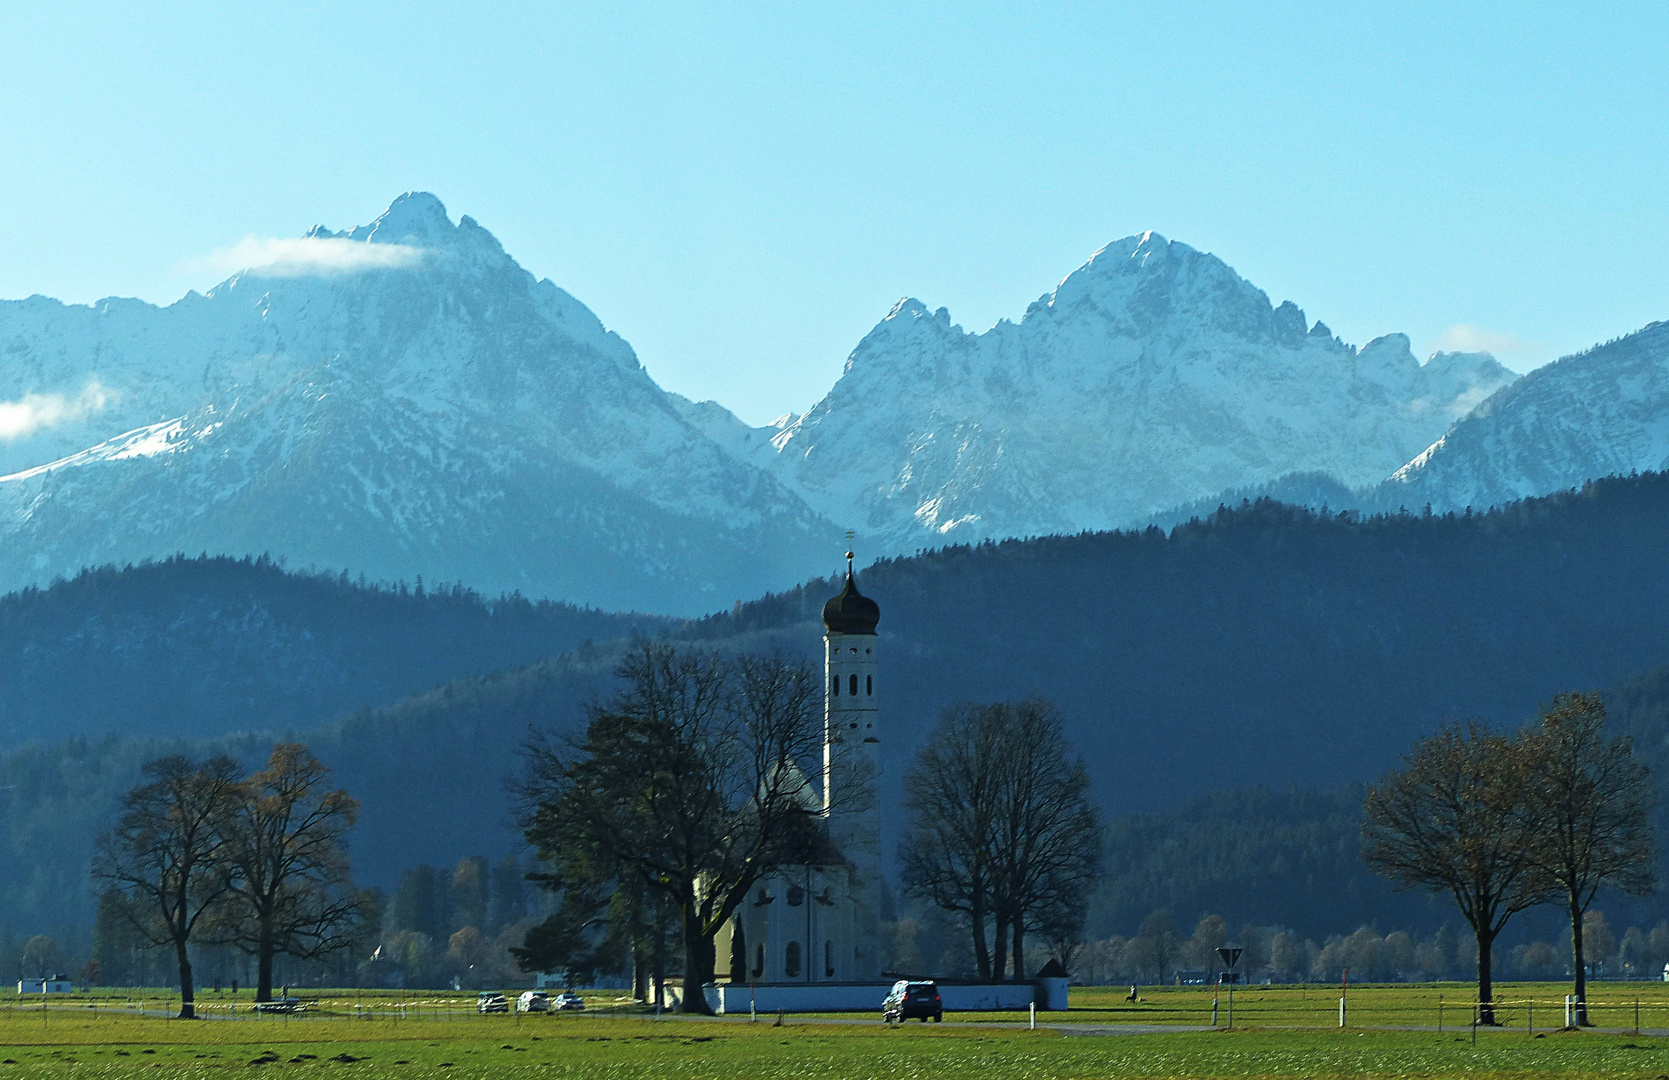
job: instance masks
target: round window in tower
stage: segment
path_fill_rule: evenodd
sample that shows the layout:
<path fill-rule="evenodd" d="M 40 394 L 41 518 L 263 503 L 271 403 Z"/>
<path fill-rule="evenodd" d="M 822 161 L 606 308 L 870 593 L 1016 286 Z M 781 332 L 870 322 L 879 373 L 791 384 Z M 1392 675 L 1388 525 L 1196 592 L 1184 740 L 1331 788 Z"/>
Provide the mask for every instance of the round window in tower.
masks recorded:
<path fill-rule="evenodd" d="M 794 907 L 800 906 L 804 903 L 805 895 L 805 890 L 801 887 L 796 885 L 789 888 L 787 895 L 787 902 L 789 906 Z"/>

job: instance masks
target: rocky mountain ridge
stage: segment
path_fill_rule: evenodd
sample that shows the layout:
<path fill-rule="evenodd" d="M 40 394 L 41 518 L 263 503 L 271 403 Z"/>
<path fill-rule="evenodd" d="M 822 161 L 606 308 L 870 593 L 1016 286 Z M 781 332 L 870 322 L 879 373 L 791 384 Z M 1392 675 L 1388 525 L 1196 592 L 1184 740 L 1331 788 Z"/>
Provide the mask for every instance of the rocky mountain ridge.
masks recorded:
<path fill-rule="evenodd" d="M 1469 410 L 1516 377 L 1487 354 L 1440 353 L 1421 365 L 1404 334 L 1386 334 L 1357 350 L 1287 301 L 1278 306 L 1216 257 L 1150 232 L 1109 244 L 1030 307 L 1019 323 L 1004 321 L 982 334 L 969 333 L 916 300 L 901 301 L 854 350 L 840 380 L 824 400 L 804 415 L 754 438 L 745 450 L 825 515 L 886 539 L 883 547 L 1127 527 L 1187 500 L 1300 472 L 1324 472 L 1353 487 L 1380 481 L 1421 452 Z"/>
<path fill-rule="evenodd" d="M 268 262 L 164 308 L 124 299 L 77 307 L 38 297 L 0 304 L 0 590 L 41 583 L 89 566 L 200 552 L 283 557 L 295 566 L 361 571 L 375 580 L 437 580 L 618 608 L 685 614 L 714 610 L 824 570 L 850 527 L 866 554 L 898 553 L 950 542 L 1160 524 L 1223 493 L 1267 490 L 1305 475 L 1304 490 L 1380 490 L 1401 503 L 1497 502 L 1629 467 L 1656 467 L 1649 417 L 1669 414 L 1649 393 L 1586 441 L 1570 401 L 1567 438 L 1521 481 L 1474 482 L 1431 466 L 1540 391 L 1541 373 L 1523 383 L 1486 354 L 1440 353 L 1421 364 L 1401 333 L 1351 347 L 1289 301 L 1278 305 L 1216 257 L 1150 232 L 1108 244 L 1014 321 L 972 334 L 915 299 L 901 300 L 858 345 L 830 394 L 806 413 L 753 429 L 713 402 L 693 402 L 656 386 L 628 345 L 569 293 L 526 272 L 469 216 L 453 222 L 433 195 L 408 192 L 370 225 L 279 242 Z M 1493 438 L 1500 461 L 1547 432 L 1521 422 Z M 1610 369 L 1607 348 L 1566 369 Z M 1652 379 L 1648 357 L 1629 385 Z"/>
<path fill-rule="evenodd" d="M 453 224 L 433 195 L 403 195 L 374 224 L 340 233 L 316 228 L 284 263 L 242 271 L 214 289 L 162 309 L 128 300 L 77 308 L 38 299 L 0 305 L 0 400 L 53 404 L 94 389 L 98 399 L 8 443 L 0 485 L 0 589 L 36 583 L 92 565 L 188 553 L 273 554 L 298 565 L 363 572 L 376 579 L 460 581 L 488 593 L 515 591 L 617 608 L 696 612 L 799 579 L 840 543 L 837 529 L 763 472 L 739 462 L 688 423 L 624 342 L 568 293 L 525 272 L 468 216 Z"/>

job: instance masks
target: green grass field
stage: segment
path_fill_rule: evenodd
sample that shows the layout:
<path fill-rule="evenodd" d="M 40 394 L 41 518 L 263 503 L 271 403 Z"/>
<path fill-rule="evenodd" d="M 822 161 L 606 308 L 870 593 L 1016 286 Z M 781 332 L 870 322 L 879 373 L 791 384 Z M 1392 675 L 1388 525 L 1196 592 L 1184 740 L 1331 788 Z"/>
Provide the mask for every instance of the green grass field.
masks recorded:
<path fill-rule="evenodd" d="M 400 1077 L 726 1078 L 970 1078 L 1444 1076 L 1661 1078 L 1669 1075 L 1669 1040 L 1649 1034 L 1651 1028 L 1669 1029 L 1669 985 L 1601 984 L 1594 991 L 1600 1025 L 1632 1027 L 1635 990 L 1641 995 L 1643 1035 L 1527 1030 L 1521 1014 L 1511 1027 L 1477 1032 L 1476 1046 L 1462 1006 L 1459 1030 L 1392 1030 L 1380 1025 L 1435 1027 L 1437 1000 L 1465 1002 L 1464 985 L 1353 988 L 1349 1029 L 1337 1029 L 1337 988 L 1249 988 L 1236 994 L 1236 1030 L 1119 1035 L 1087 1034 L 1131 1026 L 1208 1024 L 1211 993 L 1194 988 L 1144 989 L 1145 1002 L 1127 1006 L 1116 989 L 1075 989 L 1073 1010 L 1039 1017 L 1054 1027 L 1027 1031 L 1025 1014 L 952 1014 L 943 1025 L 884 1026 L 789 1016 L 786 1023 L 660 1019 L 609 1007 L 613 994 L 592 995 L 589 1015 L 478 1016 L 468 995 L 409 996 L 401 1019 L 396 996 L 327 991 L 301 994 L 314 1008 L 296 1017 L 183 1022 L 125 1012 L 128 995 L 87 995 L 51 1003 L 8 1005 L 0 1011 L 0 1077 L 198 1076 L 233 1071 Z M 1564 986 L 1510 984 L 1499 997 L 1547 1001 L 1549 1028 L 1558 1021 Z M 208 1015 L 227 1016 L 211 992 L 204 1001 Z M 156 991 L 147 1004 L 160 1008 L 165 998 Z"/>

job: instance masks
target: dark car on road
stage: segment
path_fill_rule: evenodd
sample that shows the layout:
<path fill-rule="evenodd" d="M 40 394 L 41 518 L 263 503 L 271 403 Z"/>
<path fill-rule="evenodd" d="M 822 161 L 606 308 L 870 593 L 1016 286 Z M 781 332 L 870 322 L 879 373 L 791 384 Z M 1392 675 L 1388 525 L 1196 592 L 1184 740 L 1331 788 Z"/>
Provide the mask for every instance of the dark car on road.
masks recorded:
<path fill-rule="evenodd" d="M 916 1018 L 925 1022 L 930 1017 L 936 1022 L 942 1022 L 942 1002 L 936 982 L 929 980 L 898 980 L 882 1004 L 883 1019 L 890 1024 Z"/>

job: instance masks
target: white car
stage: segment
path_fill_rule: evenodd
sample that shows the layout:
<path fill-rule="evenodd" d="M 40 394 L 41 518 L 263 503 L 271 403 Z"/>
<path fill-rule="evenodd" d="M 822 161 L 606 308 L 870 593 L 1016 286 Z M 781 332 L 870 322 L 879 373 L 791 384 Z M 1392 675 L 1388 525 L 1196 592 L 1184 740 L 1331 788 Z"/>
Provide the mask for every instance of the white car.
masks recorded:
<path fill-rule="evenodd" d="M 585 1005 L 584 999 L 579 995 L 571 991 L 565 991 L 555 999 L 555 1008 L 562 1011 L 573 1010 L 583 1010 Z"/>
<path fill-rule="evenodd" d="M 517 1001 L 517 1008 L 520 1013 L 543 1013 L 551 1011 L 551 1002 L 547 995 L 541 991 L 532 990 L 521 993 Z"/>

